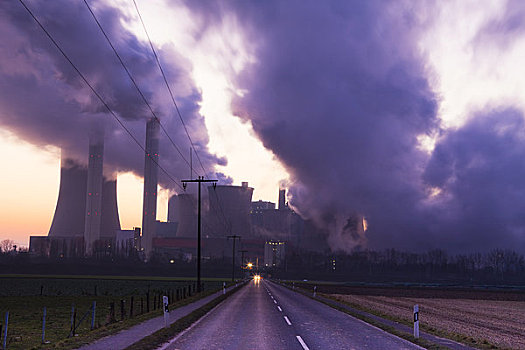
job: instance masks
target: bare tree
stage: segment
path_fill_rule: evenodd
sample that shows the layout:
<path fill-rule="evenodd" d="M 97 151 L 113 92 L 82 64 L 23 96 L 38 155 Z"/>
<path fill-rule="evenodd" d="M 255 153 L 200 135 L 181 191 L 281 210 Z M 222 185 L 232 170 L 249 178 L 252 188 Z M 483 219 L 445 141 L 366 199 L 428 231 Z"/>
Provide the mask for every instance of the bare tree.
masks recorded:
<path fill-rule="evenodd" d="M 15 243 L 14 241 L 9 239 L 6 239 L 0 242 L 0 251 L 6 253 L 12 250 Z"/>

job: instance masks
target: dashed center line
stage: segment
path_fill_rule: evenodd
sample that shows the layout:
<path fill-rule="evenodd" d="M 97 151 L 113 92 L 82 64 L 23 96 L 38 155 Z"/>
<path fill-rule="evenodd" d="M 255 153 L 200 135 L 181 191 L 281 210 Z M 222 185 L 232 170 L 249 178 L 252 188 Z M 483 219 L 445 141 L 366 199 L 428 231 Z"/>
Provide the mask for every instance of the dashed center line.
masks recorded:
<path fill-rule="evenodd" d="M 306 344 L 300 336 L 296 336 L 297 339 L 301 345 L 304 350 L 309 350 L 308 346 Z"/>
<path fill-rule="evenodd" d="M 282 310 L 280 306 L 277 306 L 278 309 L 281 313 L 282 311 Z"/>
<path fill-rule="evenodd" d="M 276 305 L 277 303 L 277 301 L 275 300 L 273 300 Z"/>
<path fill-rule="evenodd" d="M 284 316 L 284 318 L 288 325 L 291 326 L 292 325 L 290 321 L 287 316 Z"/>

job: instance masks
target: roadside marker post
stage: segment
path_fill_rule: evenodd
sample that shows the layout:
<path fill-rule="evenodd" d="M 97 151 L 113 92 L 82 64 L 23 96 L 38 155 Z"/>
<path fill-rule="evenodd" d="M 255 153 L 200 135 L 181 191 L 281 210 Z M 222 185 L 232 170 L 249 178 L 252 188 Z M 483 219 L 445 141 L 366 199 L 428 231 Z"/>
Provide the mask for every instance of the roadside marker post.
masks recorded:
<path fill-rule="evenodd" d="M 3 344 L 3 348 L 4 350 L 7 349 L 7 339 L 8 325 L 9 315 L 9 311 L 6 311 L 5 316 L 5 324 L 4 331 Z"/>
<path fill-rule="evenodd" d="M 414 321 L 414 336 L 415 338 L 419 338 L 419 308 L 417 304 L 415 304 L 413 309 Z"/>
<path fill-rule="evenodd" d="M 223 296 L 225 293 L 225 288 L 226 290 L 225 286 L 226 284 L 224 281 L 223 283 Z"/>
<path fill-rule="evenodd" d="M 292 290 L 296 289 L 295 288 L 295 284 L 296 283 L 292 282 Z"/>
<path fill-rule="evenodd" d="M 168 298 L 167 296 L 163 296 L 163 306 L 164 316 L 165 328 L 168 328 L 169 322 L 169 315 L 168 302 Z"/>
<path fill-rule="evenodd" d="M 313 291 L 313 297 L 316 297 L 316 292 L 317 286 L 314 286 Z"/>

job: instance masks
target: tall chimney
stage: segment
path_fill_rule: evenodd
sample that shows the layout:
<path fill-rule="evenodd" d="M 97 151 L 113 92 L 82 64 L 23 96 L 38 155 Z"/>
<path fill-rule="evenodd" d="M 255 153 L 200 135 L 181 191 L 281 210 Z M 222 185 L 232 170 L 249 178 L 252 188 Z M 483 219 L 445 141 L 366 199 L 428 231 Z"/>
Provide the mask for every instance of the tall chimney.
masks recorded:
<path fill-rule="evenodd" d="M 144 180 L 143 212 L 142 229 L 142 236 L 141 243 L 145 253 L 146 259 L 149 259 L 152 251 L 152 241 L 155 236 L 156 217 L 157 197 L 158 171 L 157 164 L 159 160 L 159 124 L 153 117 L 146 123 L 146 152 L 145 157 Z"/>
<path fill-rule="evenodd" d="M 279 191 L 279 195 L 278 210 L 285 210 L 286 208 L 285 197 L 286 199 L 286 189 L 280 189 Z"/>
<path fill-rule="evenodd" d="M 103 165 L 103 157 L 104 147 L 103 136 L 98 135 L 98 137 L 93 134 L 89 140 L 89 153 L 87 177 L 86 203 L 85 216 L 84 241 L 87 255 L 92 255 L 94 243 L 100 239 L 102 208 Z"/>

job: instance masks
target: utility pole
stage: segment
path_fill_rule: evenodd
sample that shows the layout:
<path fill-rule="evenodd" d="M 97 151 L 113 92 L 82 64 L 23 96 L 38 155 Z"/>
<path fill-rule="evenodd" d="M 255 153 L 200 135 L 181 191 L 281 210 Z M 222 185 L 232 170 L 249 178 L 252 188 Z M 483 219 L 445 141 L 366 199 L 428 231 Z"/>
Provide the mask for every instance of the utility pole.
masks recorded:
<path fill-rule="evenodd" d="M 247 250 L 239 250 L 240 253 L 241 251 L 241 268 L 243 267 L 244 263 L 245 259 L 244 261 L 245 253 L 249 251 Z"/>
<path fill-rule="evenodd" d="M 213 183 L 213 186 L 216 186 L 216 182 L 219 180 L 205 180 L 203 176 L 198 176 L 198 179 L 188 180 L 180 180 L 183 184 L 184 190 L 186 187 L 188 182 L 194 182 L 198 183 L 198 214 L 197 245 L 197 291 L 201 293 L 201 183 Z"/>
<path fill-rule="evenodd" d="M 231 235 L 226 237 L 229 239 L 231 238 L 233 239 L 232 256 L 232 282 L 234 282 L 235 270 L 235 245 L 236 239 L 239 239 L 240 242 L 241 236 L 235 235 Z"/>

